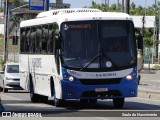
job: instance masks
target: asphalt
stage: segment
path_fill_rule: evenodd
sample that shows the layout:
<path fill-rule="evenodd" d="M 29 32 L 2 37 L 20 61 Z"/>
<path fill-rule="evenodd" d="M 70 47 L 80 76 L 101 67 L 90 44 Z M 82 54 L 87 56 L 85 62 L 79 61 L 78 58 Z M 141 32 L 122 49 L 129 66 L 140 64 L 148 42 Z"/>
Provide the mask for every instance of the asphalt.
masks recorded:
<path fill-rule="evenodd" d="M 138 87 L 138 97 L 142 98 L 153 99 L 160 100 L 160 70 L 156 71 L 157 70 L 143 70 L 140 72 L 141 78 L 140 83 Z M 1 106 L 1 101 L 0 104 L 0 111 L 3 111 L 4 110 L 2 104 Z"/>
<path fill-rule="evenodd" d="M 140 83 L 138 87 L 138 97 L 146 98 L 151 99 L 155 99 L 160 100 L 160 70 L 143 70 L 140 72 L 141 78 Z"/>

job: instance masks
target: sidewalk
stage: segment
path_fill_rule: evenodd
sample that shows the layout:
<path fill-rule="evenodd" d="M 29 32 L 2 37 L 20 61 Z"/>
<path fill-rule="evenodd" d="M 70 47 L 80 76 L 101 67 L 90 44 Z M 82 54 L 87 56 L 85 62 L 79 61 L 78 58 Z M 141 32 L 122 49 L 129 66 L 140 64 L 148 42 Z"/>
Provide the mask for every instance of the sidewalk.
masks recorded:
<path fill-rule="evenodd" d="M 140 86 L 139 84 L 138 89 L 138 97 L 147 98 L 160 100 L 160 70 L 158 71 L 152 70 L 148 71 L 150 70 L 142 70 L 140 74 L 141 74 Z"/>

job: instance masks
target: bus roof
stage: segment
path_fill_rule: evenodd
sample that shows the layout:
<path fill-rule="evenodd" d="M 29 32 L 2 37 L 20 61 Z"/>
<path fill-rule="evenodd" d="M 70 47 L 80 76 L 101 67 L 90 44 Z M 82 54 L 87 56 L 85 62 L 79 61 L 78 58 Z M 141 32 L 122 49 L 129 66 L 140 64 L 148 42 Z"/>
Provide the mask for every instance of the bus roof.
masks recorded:
<path fill-rule="evenodd" d="M 64 9 L 60 10 L 53 10 L 45 12 L 43 12 L 38 15 L 37 14 L 37 18 L 29 20 L 23 21 L 21 22 L 20 27 L 27 27 L 35 25 L 40 25 L 48 23 L 52 23 L 56 22 L 60 25 L 62 22 L 69 21 L 77 21 L 94 20 L 132 20 L 132 19 L 129 15 L 125 13 L 111 12 L 103 12 L 99 10 L 95 9 Z"/>
<path fill-rule="evenodd" d="M 102 11 L 98 9 L 86 8 L 77 8 L 75 9 L 62 9 L 52 10 L 44 12 L 39 13 L 37 16 L 37 18 L 47 17 L 60 14 L 75 13 L 90 12 L 102 12 Z"/>

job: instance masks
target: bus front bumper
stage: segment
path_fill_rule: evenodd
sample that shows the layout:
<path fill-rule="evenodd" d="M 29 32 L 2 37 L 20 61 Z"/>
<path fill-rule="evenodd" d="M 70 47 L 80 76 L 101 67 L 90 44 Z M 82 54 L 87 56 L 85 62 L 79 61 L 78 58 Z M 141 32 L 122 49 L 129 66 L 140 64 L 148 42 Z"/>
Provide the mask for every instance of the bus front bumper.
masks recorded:
<path fill-rule="evenodd" d="M 62 99 L 108 99 L 117 98 L 132 97 L 136 97 L 137 95 L 138 87 L 137 82 L 136 80 L 128 81 L 130 82 L 125 82 L 117 84 L 101 85 L 90 85 L 74 84 L 71 82 L 63 81 L 62 79 L 61 83 L 62 87 Z"/>

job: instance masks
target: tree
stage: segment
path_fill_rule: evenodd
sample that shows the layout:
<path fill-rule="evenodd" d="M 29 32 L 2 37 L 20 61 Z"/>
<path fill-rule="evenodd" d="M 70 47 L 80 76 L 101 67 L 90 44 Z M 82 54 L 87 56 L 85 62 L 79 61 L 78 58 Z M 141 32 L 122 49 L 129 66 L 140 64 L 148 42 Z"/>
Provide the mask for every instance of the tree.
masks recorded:
<path fill-rule="evenodd" d="M 155 4 L 151 5 L 153 6 L 148 6 L 145 10 L 142 6 L 138 6 L 138 8 L 133 1 L 131 4 L 130 7 L 130 15 L 142 15 L 140 16 L 147 15 L 154 16 L 155 14 L 157 23 L 158 26 L 158 18 L 159 14 L 160 13 L 156 12 L 160 10 L 160 3 L 158 0 L 157 5 L 157 10 L 155 13 Z M 150 46 L 154 46 L 152 45 L 156 42 L 152 40 L 154 39 L 152 39 L 154 35 L 153 28 L 148 28 L 150 29 L 145 29 L 144 32 L 144 45 L 149 47 Z M 119 4 L 118 7 L 116 4 L 112 4 L 109 8 L 109 6 L 102 5 L 104 4 L 100 5 L 96 4 L 96 2 L 92 2 L 92 4 L 91 8 L 95 8 L 99 9 L 103 11 L 117 11 L 117 8 L 119 11 L 119 7 L 123 5 Z"/>
<path fill-rule="evenodd" d="M 10 23 L 9 31 L 9 35 L 13 30 L 18 28 L 20 23 L 20 17 L 16 15 L 12 15 L 9 21 L 10 21 L 11 25 Z"/>
<path fill-rule="evenodd" d="M 19 14 L 15 14 L 17 15 L 12 14 L 10 17 L 9 21 L 10 25 L 9 30 L 9 34 L 11 34 L 11 32 L 18 28 L 21 20 L 20 17 L 21 19 L 21 15 Z M 13 8 L 15 8 L 23 5 L 27 3 L 26 2 L 25 0 L 14 0 L 12 7 Z"/>
<path fill-rule="evenodd" d="M 18 7 L 25 4 L 27 2 L 24 0 L 14 0 L 13 6 L 16 7 Z"/>

